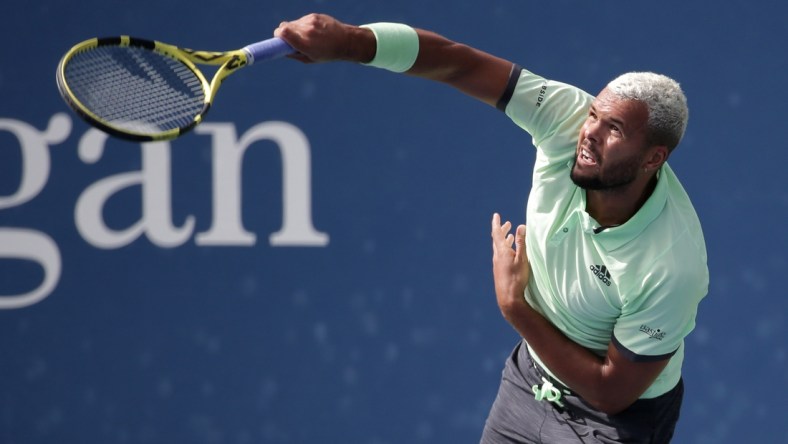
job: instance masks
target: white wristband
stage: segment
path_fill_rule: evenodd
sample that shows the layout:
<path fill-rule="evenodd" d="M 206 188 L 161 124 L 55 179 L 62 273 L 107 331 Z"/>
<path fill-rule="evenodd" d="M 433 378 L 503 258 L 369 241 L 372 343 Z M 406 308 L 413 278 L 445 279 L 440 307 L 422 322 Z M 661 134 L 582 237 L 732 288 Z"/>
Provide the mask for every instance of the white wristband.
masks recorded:
<path fill-rule="evenodd" d="M 376 37 L 377 45 L 376 54 L 372 61 L 365 64 L 376 67 L 399 73 L 409 70 L 414 64 L 417 58 L 419 50 L 419 40 L 417 32 L 411 27 L 405 24 L 391 23 L 375 23 L 360 26 L 371 30 Z"/>

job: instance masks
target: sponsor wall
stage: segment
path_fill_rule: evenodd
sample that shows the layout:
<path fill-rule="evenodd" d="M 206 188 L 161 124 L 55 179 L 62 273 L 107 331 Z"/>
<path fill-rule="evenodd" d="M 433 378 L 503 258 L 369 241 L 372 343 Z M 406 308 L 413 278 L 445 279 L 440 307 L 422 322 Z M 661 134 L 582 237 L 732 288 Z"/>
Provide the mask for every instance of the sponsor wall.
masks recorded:
<path fill-rule="evenodd" d="M 503 361 L 517 340 L 495 307 L 490 270 L 489 219 L 494 210 L 522 222 L 534 153 L 530 138 L 500 113 L 437 84 L 347 63 L 305 66 L 286 59 L 240 71 L 226 82 L 205 124 L 177 141 L 137 144 L 108 138 L 71 115 L 57 93 L 53 74 L 60 55 L 74 43 L 95 36 L 130 34 L 201 49 L 226 50 L 268 37 L 278 22 L 318 10 L 350 22 L 401 21 L 436 31 L 510 59 L 538 73 L 597 92 L 611 77 L 629 70 L 658 70 L 679 79 L 689 96 L 691 118 L 686 138 L 671 160 L 704 223 L 712 281 L 685 353 L 686 396 L 676 442 L 698 443 L 785 442 L 786 343 L 786 293 L 780 279 L 788 270 L 786 152 L 778 141 L 787 93 L 783 87 L 786 6 L 776 2 L 600 2 L 465 1 L 337 2 L 119 2 L 38 0 L 5 5 L 0 91 L 0 443 L 96 442 L 285 443 L 447 443 L 476 442 L 497 388 Z"/>

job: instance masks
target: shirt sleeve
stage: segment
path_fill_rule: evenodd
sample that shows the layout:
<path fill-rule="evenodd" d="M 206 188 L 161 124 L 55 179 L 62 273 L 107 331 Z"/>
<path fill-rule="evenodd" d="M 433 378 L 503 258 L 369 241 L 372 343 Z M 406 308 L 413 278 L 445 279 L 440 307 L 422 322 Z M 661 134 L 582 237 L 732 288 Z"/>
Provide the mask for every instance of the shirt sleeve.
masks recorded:
<path fill-rule="evenodd" d="M 631 361 L 645 362 L 662 360 L 671 357 L 681 346 L 685 337 L 694 329 L 698 306 L 707 291 L 707 280 L 701 279 L 705 272 L 700 263 L 695 267 L 685 262 L 686 266 L 679 271 L 675 268 L 660 267 L 649 272 L 638 287 L 628 293 L 636 295 L 626 298 L 622 307 L 622 312 L 614 328 L 612 341 L 619 351 Z"/>
<path fill-rule="evenodd" d="M 564 155 L 569 146 L 573 151 L 577 141 L 579 128 L 585 120 L 588 110 L 594 98 L 583 90 L 567 84 L 546 79 L 517 66 L 513 71 L 510 86 L 498 105 L 512 121 L 530 134 L 536 147 L 547 155 Z"/>

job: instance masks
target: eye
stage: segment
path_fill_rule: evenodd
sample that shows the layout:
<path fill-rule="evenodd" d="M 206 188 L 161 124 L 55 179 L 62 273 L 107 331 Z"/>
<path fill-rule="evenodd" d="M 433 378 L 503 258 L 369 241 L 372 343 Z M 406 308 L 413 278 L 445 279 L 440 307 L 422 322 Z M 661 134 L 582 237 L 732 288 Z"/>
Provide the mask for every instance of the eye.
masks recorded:
<path fill-rule="evenodd" d="M 610 130 L 613 132 L 620 134 L 621 132 L 620 128 L 616 125 L 615 124 L 611 124 L 610 126 Z"/>

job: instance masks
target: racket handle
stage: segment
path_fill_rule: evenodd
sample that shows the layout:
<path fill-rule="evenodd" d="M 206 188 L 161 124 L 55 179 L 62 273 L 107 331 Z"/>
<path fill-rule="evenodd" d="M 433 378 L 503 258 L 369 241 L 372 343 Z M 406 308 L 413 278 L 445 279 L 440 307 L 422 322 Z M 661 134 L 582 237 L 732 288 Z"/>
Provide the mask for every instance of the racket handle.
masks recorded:
<path fill-rule="evenodd" d="M 268 39 L 247 46 L 243 49 L 249 57 L 248 64 L 250 65 L 257 62 L 272 60 L 294 53 L 295 51 L 290 45 L 283 40 L 277 37 Z"/>

